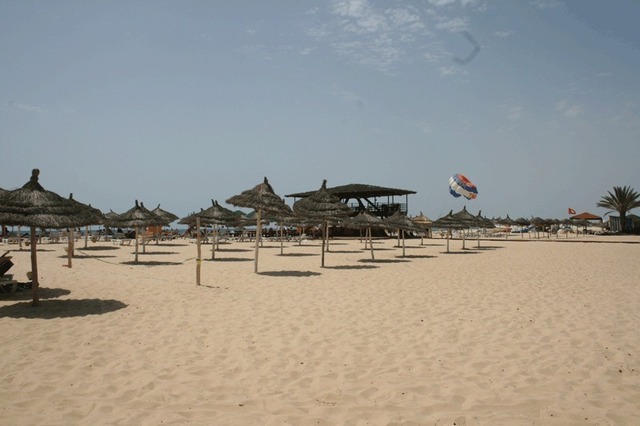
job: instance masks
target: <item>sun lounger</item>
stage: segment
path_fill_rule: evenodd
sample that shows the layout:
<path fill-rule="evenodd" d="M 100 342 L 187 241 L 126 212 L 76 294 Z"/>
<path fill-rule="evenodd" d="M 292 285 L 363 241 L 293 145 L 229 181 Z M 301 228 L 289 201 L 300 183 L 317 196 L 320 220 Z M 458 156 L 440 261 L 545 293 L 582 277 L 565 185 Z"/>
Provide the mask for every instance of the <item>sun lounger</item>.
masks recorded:
<path fill-rule="evenodd" d="M 5 273 L 13 266 L 13 262 L 11 260 L 12 257 L 6 255 L 10 252 L 6 251 L 0 258 L 0 287 L 2 290 L 2 292 L 8 292 L 4 289 L 9 288 L 10 293 L 15 294 L 17 287 L 17 281 L 13 279 L 13 275 Z"/>

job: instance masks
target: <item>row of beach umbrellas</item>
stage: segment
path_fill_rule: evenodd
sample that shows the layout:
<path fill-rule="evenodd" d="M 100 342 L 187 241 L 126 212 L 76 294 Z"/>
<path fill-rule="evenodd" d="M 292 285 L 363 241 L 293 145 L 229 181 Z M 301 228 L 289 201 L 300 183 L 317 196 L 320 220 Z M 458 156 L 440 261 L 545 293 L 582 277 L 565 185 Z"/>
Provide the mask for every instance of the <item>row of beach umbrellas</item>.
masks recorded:
<path fill-rule="evenodd" d="M 255 210 L 256 230 L 254 262 L 254 272 L 258 273 L 258 261 L 263 219 L 298 225 L 320 225 L 322 232 L 322 248 L 321 267 L 325 266 L 325 252 L 328 248 L 329 224 L 366 230 L 373 259 L 372 229 L 378 228 L 397 230 L 398 240 L 402 239 L 403 255 L 405 232 L 425 233 L 430 228 L 463 229 L 474 227 L 490 228 L 494 223 L 510 224 L 511 219 L 485 219 L 479 211 L 478 215 L 471 215 L 464 207 L 460 212 L 448 214 L 432 222 L 424 214 L 412 219 L 399 211 L 384 220 L 364 211 L 351 218 L 352 210 L 327 190 L 326 179 L 322 183 L 320 189 L 311 195 L 295 202 L 292 209 L 275 192 L 265 176 L 262 183 L 226 200 L 227 204 Z M 134 228 L 136 232 L 135 262 L 138 262 L 138 234 L 140 229 L 147 227 L 161 227 L 179 219 L 177 216 L 158 207 L 153 210 L 146 209 L 143 204 L 136 201 L 134 207 L 122 214 L 111 212 L 103 215 L 99 210 L 75 200 L 72 195 L 65 198 L 53 192 L 45 190 L 39 182 L 39 169 L 33 169 L 31 179 L 22 187 L 12 191 L 0 190 L 0 224 L 12 226 L 30 226 L 33 300 L 34 306 L 38 303 L 37 228 L 74 228 L 84 226 L 102 224 L 106 226 L 124 228 Z M 237 215 L 212 200 L 212 206 L 184 218 L 179 222 L 199 227 L 203 224 L 214 226 L 216 236 L 212 250 L 212 259 L 215 255 L 215 243 L 217 239 L 217 227 L 221 225 L 239 224 Z M 198 275 L 201 260 L 198 246 Z M 71 245 L 68 250 L 70 260 L 72 249 Z"/>

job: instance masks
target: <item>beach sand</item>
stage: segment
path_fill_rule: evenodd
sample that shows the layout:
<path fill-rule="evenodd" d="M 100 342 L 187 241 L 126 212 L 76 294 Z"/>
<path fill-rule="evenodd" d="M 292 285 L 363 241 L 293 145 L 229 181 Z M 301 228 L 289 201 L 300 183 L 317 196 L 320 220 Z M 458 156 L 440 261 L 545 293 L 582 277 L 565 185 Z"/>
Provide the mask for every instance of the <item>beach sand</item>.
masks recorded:
<path fill-rule="evenodd" d="M 30 307 L 31 291 L 0 297 L 0 367 L 0 423 L 4 425 L 69 425 L 73 424 L 138 425 L 181 424 L 216 425 L 640 425 L 640 237 L 602 237 L 530 240 L 517 237 L 506 240 L 482 240 L 478 250 L 475 240 L 451 241 L 451 253 L 445 253 L 445 239 L 408 239 L 405 258 L 393 239 L 376 241 L 376 262 L 358 240 L 332 240 L 324 268 L 320 268 L 320 242 L 285 243 L 283 256 L 278 242 L 266 242 L 259 255 L 259 274 L 253 274 L 253 244 L 248 242 L 223 244 L 212 262 L 210 246 L 203 246 L 202 285 L 195 286 L 196 246 L 183 239 L 149 245 L 134 266 L 133 246 L 118 246 L 108 242 L 79 243 L 72 269 L 65 267 L 64 244 L 41 244 L 38 251 L 42 306 Z M 14 266 L 11 271 L 22 282 L 30 268 L 29 251 L 12 251 Z M 17 250 L 16 244 L 1 248 Z"/>

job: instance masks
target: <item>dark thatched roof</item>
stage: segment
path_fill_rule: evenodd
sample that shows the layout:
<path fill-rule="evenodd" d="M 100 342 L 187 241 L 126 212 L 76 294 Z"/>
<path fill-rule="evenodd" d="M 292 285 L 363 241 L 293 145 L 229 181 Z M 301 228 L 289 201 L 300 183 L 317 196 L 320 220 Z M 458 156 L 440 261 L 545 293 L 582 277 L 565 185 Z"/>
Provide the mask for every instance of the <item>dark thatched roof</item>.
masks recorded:
<path fill-rule="evenodd" d="M 63 228 L 97 224 L 96 215 L 101 215 L 98 210 L 72 199 L 67 199 L 53 192 L 45 190 L 39 183 L 39 169 L 33 169 L 31 178 L 22 188 L 5 192 L 0 197 L 0 223 L 8 225 L 32 226 L 46 228 Z"/>
<path fill-rule="evenodd" d="M 164 219 L 144 207 L 143 203 L 139 203 L 136 199 L 135 206 L 129 210 L 108 221 L 107 226 L 129 227 L 141 227 L 165 225 L 169 223 Z"/>
<path fill-rule="evenodd" d="M 151 212 L 162 218 L 167 221 L 167 224 L 179 219 L 180 218 L 176 215 L 160 208 L 160 204 L 158 204 L 158 206 L 153 210 Z"/>
<path fill-rule="evenodd" d="M 219 205 L 218 201 L 212 200 L 212 206 L 200 212 L 195 214 L 195 217 L 200 217 L 202 222 L 206 224 L 214 224 L 218 225 L 223 224 L 231 224 L 239 222 L 239 218 L 230 210 Z"/>
<path fill-rule="evenodd" d="M 386 227 L 386 226 L 382 219 L 372 214 L 367 211 L 362 211 L 357 215 L 346 219 L 340 223 L 341 226 L 349 228 L 354 228 L 358 229 L 365 228 L 382 228 Z"/>
<path fill-rule="evenodd" d="M 273 189 L 265 176 L 263 183 L 257 185 L 253 188 L 245 191 L 226 200 L 226 203 L 240 207 L 251 208 L 269 213 L 279 213 L 285 215 L 290 214 L 290 208 L 285 204 L 283 199 L 276 195 Z"/>
<path fill-rule="evenodd" d="M 293 205 L 294 212 L 298 217 L 311 219 L 335 221 L 346 217 L 351 213 L 351 209 L 345 204 L 340 201 L 340 198 L 331 194 L 326 187 L 326 180 L 323 180 L 321 188 L 309 196 L 298 201 Z"/>
<path fill-rule="evenodd" d="M 378 186 L 362 184 L 347 184 L 349 185 L 338 186 L 326 189 L 329 193 L 341 199 L 343 199 L 377 197 L 402 195 L 415 194 L 415 191 L 409 190 L 382 187 Z M 285 195 L 285 197 L 305 198 L 310 196 L 317 191 L 310 191 L 308 192 L 304 192 Z"/>
<path fill-rule="evenodd" d="M 383 223 L 384 223 L 387 228 L 392 229 L 400 229 L 404 231 L 413 232 L 423 232 L 424 229 L 411 220 L 408 216 L 403 213 L 397 210 L 394 214 L 384 219 Z"/>

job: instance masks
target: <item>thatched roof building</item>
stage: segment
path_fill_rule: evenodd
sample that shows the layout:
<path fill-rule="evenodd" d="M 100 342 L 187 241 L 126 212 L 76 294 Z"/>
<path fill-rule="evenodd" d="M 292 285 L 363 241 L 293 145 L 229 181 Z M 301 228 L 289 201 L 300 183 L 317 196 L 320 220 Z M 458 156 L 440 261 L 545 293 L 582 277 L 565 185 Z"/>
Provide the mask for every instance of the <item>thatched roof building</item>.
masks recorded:
<path fill-rule="evenodd" d="M 326 188 L 327 192 L 335 196 L 350 207 L 356 212 L 364 211 L 368 211 L 378 217 L 388 217 L 397 211 L 407 213 L 408 209 L 408 195 L 412 194 L 416 194 L 416 191 L 362 184 L 349 184 L 330 188 Z M 285 195 L 285 197 L 300 198 L 305 198 L 310 196 L 317 191 L 309 191 Z M 395 196 L 405 196 L 405 203 L 396 202 Z M 386 197 L 385 201 L 377 200 L 382 197 Z"/>

